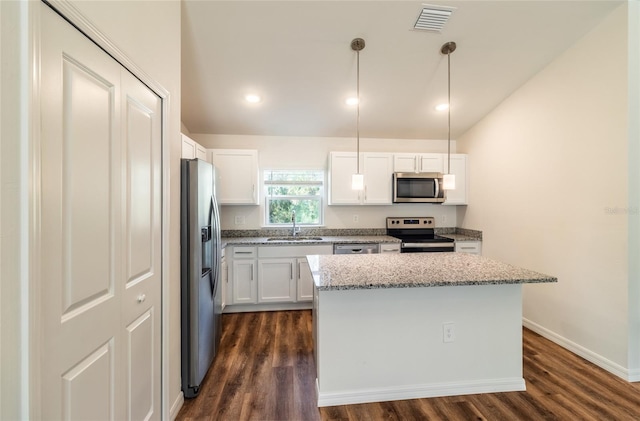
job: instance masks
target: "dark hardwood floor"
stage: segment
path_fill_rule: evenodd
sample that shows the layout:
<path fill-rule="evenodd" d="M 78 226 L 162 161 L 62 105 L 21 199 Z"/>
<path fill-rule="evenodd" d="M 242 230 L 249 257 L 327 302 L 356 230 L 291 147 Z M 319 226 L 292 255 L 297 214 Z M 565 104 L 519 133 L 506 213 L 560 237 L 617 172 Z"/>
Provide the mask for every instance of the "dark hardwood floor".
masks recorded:
<path fill-rule="evenodd" d="M 528 391 L 422 399 L 316 408 L 315 375 L 310 311 L 271 312 L 230 314 L 223 315 L 223 333 L 221 349 L 204 382 L 200 394 L 196 399 L 187 400 L 176 419 L 185 421 L 197 420 L 451 420 L 640 420 L 640 384 L 626 382 L 530 331 L 525 328 L 523 335 L 524 375 Z"/>

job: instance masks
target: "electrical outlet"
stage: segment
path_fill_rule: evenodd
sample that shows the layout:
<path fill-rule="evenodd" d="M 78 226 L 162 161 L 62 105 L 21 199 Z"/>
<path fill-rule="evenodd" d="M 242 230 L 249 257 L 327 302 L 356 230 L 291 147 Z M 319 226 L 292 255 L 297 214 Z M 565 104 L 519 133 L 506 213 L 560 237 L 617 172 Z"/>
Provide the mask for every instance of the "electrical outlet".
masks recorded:
<path fill-rule="evenodd" d="M 441 222 L 444 226 L 447 222 L 447 217 L 446 215 L 442 215 L 441 218 Z"/>
<path fill-rule="evenodd" d="M 242 215 L 236 215 L 235 218 L 235 225 L 244 225 L 245 223 L 245 217 Z"/>
<path fill-rule="evenodd" d="M 353 215 L 353 221 L 354 223 L 358 223 L 359 221 L 359 215 Z"/>
<path fill-rule="evenodd" d="M 446 343 L 454 342 L 455 340 L 455 325 L 452 321 L 447 323 L 443 323 L 443 342 Z"/>

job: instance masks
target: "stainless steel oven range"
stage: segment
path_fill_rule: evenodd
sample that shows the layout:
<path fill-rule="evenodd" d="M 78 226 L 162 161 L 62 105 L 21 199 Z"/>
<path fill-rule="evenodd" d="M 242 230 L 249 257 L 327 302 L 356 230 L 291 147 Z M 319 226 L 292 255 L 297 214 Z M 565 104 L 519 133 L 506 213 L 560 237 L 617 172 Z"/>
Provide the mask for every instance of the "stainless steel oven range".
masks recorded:
<path fill-rule="evenodd" d="M 454 240 L 440 236 L 435 234 L 435 218 L 431 217 L 389 217 L 386 219 L 387 235 L 395 237 L 402 240 L 401 247 L 401 253 L 420 252 L 454 252 Z"/>

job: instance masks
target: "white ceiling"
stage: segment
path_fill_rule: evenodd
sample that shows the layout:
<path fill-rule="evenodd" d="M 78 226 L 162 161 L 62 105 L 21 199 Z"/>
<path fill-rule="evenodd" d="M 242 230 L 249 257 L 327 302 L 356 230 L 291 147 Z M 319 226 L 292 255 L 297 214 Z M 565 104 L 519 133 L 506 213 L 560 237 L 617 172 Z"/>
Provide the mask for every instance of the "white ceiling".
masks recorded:
<path fill-rule="evenodd" d="M 354 1 L 220 1 L 183 0 L 182 26 L 182 120 L 191 133 L 343 137 L 356 136 L 356 110 L 344 104 L 345 97 L 356 95 L 356 53 L 349 47 L 353 38 L 362 37 L 367 44 L 360 54 L 361 106 L 360 137 L 447 139 L 447 113 L 434 111 L 434 105 L 446 101 L 446 57 L 439 52 L 446 41 L 455 41 L 458 49 L 451 55 L 452 93 L 452 139 L 462 134 L 514 91 L 589 31 L 622 2 L 617 1 Z M 412 29 L 424 3 L 457 7 L 441 34 Z M 254 91 L 263 97 L 261 104 L 246 104 L 243 95 Z"/>

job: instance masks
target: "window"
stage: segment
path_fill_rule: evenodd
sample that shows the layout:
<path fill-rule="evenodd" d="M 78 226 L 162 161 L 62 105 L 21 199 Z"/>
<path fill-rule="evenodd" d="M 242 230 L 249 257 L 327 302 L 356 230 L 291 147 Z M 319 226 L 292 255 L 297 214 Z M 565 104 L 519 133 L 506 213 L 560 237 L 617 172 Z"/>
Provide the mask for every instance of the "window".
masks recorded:
<path fill-rule="evenodd" d="M 265 170 L 264 175 L 265 199 L 265 225 L 291 225 L 292 214 L 295 210 L 296 224 L 303 225 L 321 225 L 323 221 L 323 208 L 322 204 L 323 192 L 324 172 L 316 170 Z"/>

